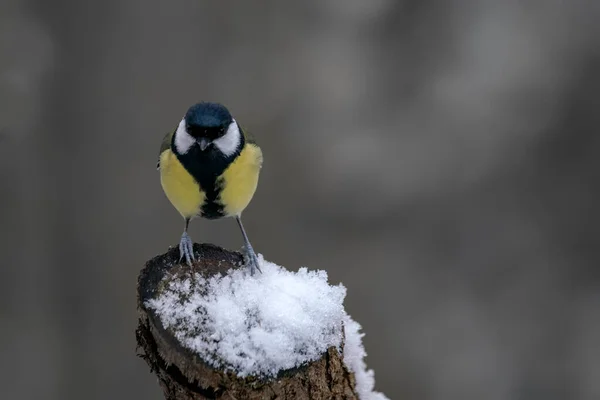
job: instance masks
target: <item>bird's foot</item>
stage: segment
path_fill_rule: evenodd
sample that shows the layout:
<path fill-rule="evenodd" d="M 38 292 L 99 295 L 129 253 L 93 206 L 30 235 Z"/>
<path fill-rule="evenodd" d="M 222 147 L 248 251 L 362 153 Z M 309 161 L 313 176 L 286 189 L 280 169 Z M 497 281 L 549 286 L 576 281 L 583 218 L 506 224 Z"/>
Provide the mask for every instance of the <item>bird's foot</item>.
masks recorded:
<path fill-rule="evenodd" d="M 181 237 L 179 246 L 180 254 L 180 262 L 185 256 L 186 261 L 189 266 L 192 266 L 192 261 L 195 261 L 195 258 L 193 250 L 193 243 L 190 237 L 187 232 L 184 232 Z"/>
<path fill-rule="evenodd" d="M 245 248 L 246 267 L 249 269 L 251 277 L 252 276 L 253 276 L 257 270 L 262 273 L 262 272 L 259 267 L 258 259 L 255 252 L 251 245 L 247 245 Z"/>

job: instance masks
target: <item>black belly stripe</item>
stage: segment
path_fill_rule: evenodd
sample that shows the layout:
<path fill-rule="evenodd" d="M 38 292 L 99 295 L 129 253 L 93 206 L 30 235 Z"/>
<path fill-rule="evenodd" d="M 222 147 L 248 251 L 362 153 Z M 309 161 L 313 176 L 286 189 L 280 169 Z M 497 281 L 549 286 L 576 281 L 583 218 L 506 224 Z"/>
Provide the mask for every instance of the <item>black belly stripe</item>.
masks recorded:
<path fill-rule="evenodd" d="M 201 190 L 205 193 L 205 201 L 202 205 L 200 211 L 201 216 L 208 219 L 217 219 L 224 216 L 225 205 L 221 202 L 220 197 L 224 182 L 221 176 L 227 168 L 239 155 L 245 143 L 243 136 L 235 153 L 228 157 L 226 157 L 213 145 L 202 152 L 197 144 L 193 145 L 187 153 L 182 155 L 178 154 L 172 142 L 172 150 L 177 156 L 179 160 L 187 171 L 191 174 L 199 185 Z"/>
<path fill-rule="evenodd" d="M 224 216 L 224 204 L 219 200 L 220 193 L 222 189 L 222 179 L 215 179 L 215 181 L 211 183 L 206 181 L 205 185 L 210 185 L 211 190 L 204 190 L 206 197 L 205 201 L 201 208 L 200 215 L 205 218 L 210 219 L 216 219 L 220 218 Z M 204 188 L 204 187 L 201 183 L 201 187 Z"/>

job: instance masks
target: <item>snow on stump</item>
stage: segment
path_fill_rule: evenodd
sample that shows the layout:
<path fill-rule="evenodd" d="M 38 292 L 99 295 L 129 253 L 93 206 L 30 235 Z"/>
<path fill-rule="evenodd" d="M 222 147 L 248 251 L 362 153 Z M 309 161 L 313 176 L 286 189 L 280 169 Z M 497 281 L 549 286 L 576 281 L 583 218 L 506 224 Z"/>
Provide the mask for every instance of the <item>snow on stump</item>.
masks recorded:
<path fill-rule="evenodd" d="M 261 272 L 252 277 L 244 270 L 242 254 L 207 244 L 194 244 L 194 252 L 201 257 L 192 267 L 180 263 L 178 247 L 147 262 L 138 279 L 138 301 L 139 321 L 136 335 L 141 354 L 157 377 L 167 400 L 228 399 L 339 399 L 386 400 L 384 394 L 373 392 L 374 380 L 372 371 L 367 371 L 363 359 L 365 355 L 359 325 L 344 311 L 343 304 L 346 290 L 342 285 L 332 286 L 327 283 L 327 274 L 322 271 L 309 271 L 302 267 L 296 274 L 259 257 Z"/>

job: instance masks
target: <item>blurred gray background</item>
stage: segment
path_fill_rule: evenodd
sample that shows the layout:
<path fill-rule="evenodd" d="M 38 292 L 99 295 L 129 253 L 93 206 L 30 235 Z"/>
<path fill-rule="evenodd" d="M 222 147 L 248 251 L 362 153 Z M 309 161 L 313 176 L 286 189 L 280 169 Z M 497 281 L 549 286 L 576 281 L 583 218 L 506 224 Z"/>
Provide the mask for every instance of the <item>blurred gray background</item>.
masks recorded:
<path fill-rule="evenodd" d="M 31 0 L 0 1 L 0 240 L 0 399 L 162 399 L 160 387 L 134 349 L 136 276 L 146 260 L 178 243 L 183 223 L 162 192 L 155 164 L 162 135 L 175 127 L 189 105 L 201 100 L 222 101 L 263 146 L 265 161 L 258 192 L 243 217 L 255 248 L 268 259 L 296 271 L 301 266 L 329 271 L 331 281 L 348 287 L 347 311 L 364 326 L 368 365 L 376 372 L 376 388 L 394 399 L 453 400 L 600 399 L 600 155 L 600 1 L 309 0 L 300 2 L 261 1 Z M 234 221 L 195 221 L 192 225 L 191 238 L 239 249 L 243 241 Z"/>

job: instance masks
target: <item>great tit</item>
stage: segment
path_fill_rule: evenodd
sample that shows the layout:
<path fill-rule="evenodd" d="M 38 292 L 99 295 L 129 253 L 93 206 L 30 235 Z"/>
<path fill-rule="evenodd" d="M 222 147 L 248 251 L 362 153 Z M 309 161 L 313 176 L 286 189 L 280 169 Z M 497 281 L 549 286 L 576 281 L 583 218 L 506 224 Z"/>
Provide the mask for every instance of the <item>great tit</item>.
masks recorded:
<path fill-rule="evenodd" d="M 160 150 L 157 168 L 160 172 L 161 185 L 167 197 L 184 219 L 185 225 L 179 246 L 181 260 L 184 256 L 190 266 L 195 258 L 192 241 L 187 232 L 190 221 L 198 216 L 210 219 L 217 219 L 225 217 L 235 217 L 243 236 L 246 255 L 246 265 L 252 275 L 259 268 L 257 258 L 242 223 L 241 215 L 251 200 L 256 190 L 263 159 L 261 150 L 256 143 L 247 136 L 225 106 L 217 103 L 201 102 L 190 107 L 176 129 L 164 137 Z"/>

